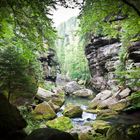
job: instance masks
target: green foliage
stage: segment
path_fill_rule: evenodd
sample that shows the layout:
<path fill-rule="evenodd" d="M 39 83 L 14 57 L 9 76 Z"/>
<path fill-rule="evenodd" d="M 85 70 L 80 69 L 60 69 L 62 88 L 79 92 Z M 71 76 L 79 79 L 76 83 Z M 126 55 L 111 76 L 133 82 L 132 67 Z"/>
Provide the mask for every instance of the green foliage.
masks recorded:
<path fill-rule="evenodd" d="M 38 67 L 38 63 L 36 61 L 35 56 L 32 55 L 30 50 L 24 50 L 15 46 L 8 46 L 6 47 L 1 49 L 0 54 L 0 88 L 2 91 L 6 91 L 8 93 L 8 97 L 9 99 L 12 94 L 18 95 L 19 94 L 25 96 L 32 96 L 36 93 L 38 80 L 39 80 L 39 72 L 37 68 L 35 67 Z M 31 55 L 32 57 L 30 57 Z"/>
<path fill-rule="evenodd" d="M 26 121 L 28 125 L 27 126 L 25 129 L 25 131 L 28 135 L 29 134 L 34 130 L 40 128 L 41 128 L 41 124 L 43 127 L 43 121 L 41 121 L 34 119 L 34 118 L 26 106 L 21 106 L 17 109 L 19 109 L 21 114 Z"/>
<path fill-rule="evenodd" d="M 61 37 L 57 40 L 56 44 L 56 48 L 58 59 L 61 65 L 62 73 L 67 75 L 71 78 L 76 80 L 78 79 L 82 79 L 84 80 L 89 79 L 90 76 L 88 66 L 87 61 L 85 57 L 84 50 L 84 41 L 82 37 L 77 34 L 78 26 L 78 22 L 77 18 L 73 17 L 66 22 L 60 25 L 57 30 L 58 30 L 58 35 Z"/>
<path fill-rule="evenodd" d="M 133 93 L 132 93 L 130 97 L 129 98 L 131 102 L 131 106 L 130 106 L 126 109 L 127 111 L 132 110 L 139 109 L 140 107 L 140 91 L 138 91 Z"/>
<path fill-rule="evenodd" d="M 136 11 L 128 5 L 122 1 L 114 0 L 112 3 L 112 0 L 85 0 L 85 4 L 81 12 L 80 18 L 81 32 L 84 34 L 88 32 L 91 32 L 98 35 L 98 34 L 102 34 L 107 35 L 110 37 L 118 37 L 118 36 L 123 39 L 129 38 L 130 39 L 140 32 L 139 25 L 140 19 L 139 15 L 137 15 Z"/>

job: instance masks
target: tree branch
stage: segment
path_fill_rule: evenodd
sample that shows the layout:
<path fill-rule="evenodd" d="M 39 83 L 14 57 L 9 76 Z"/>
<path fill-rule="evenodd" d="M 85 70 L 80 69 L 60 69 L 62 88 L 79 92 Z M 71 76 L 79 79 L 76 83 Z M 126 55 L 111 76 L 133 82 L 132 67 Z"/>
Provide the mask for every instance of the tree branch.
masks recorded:
<path fill-rule="evenodd" d="M 126 0 L 122 0 L 124 3 L 131 7 L 136 11 L 139 16 L 140 16 L 140 11 L 135 5 L 130 2 Z"/>

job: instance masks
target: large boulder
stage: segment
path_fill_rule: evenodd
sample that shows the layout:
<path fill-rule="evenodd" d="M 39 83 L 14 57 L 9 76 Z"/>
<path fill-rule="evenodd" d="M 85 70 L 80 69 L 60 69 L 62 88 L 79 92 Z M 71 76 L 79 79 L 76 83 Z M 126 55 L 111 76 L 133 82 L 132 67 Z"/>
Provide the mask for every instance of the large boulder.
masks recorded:
<path fill-rule="evenodd" d="M 32 112 L 35 118 L 40 120 L 41 119 L 48 119 L 46 120 L 52 119 L 56 117 L 56 114 L 52 108 L 48 103 L 44 101 L 44 102 L 37 105 L 33 111 L 34 112 Z"/>
<path fill-rule="evenodd" d="M 63 115 L 68 117 L 71 118 L 81 117 L 83 112 L 83 111 L 80 106 L 74 105 L 70 105 L 66 106 L 66 107 L 63 112 Z"/>
<path fill-rule="evenodd" d="M 36 97 L 37 98 L 40 100 L 47 101 L 48 101 L 53 97 L 58 95 L 50 91 L 44 89 L 40 87 L 39 87 L 37 92 Z"/>
<path fill-rule="evenodd" d="M 42 128 L 38 129 L 34 131 L 28 136 L 27 137 L 25 140 L 74 140 L 74 139 L 69 133 L 61 131 L 56 129 L 48 128 Z"/>
<path fill-rule="evenodd" d="M 65 92 L 69 94 L 70 94 L 78 90 L 82 89 L 82 88 L 76 81 L 72 81 L 68 83 L 67 83 L 65 87 L 64 88 Z"/>
<path fill-rule="evenodd" d="M 46 124 L 47 126 L 53 128 L 58 129 L 64 131 L 70 130 L 73 126 L 70 118 L 62 116 L 60 117 L 59 117 L 53 120 L 47 121 Z"/>
<path fill-rule="evenodd" d="M 80 89 L 82 90 L 78 90 L 72 93 L 72 95 L 76 96 L 77 97 L 90 98 L 94 97 L 93 96 L 93 91 L 89 89 Z"/>
<path fill-rule="evenodd" d="M 19 110 L 14 106 L 10 104 L 4 95 L 0 94 L 0 138 L 6 140 L 6 139 L 8 140 L 13 139 L 18 140 L 22 140 L 22 136 L 24 136 L 23 131 L 22 133 L 22 129 L 26 127 L 26 122 L 20 114 Z"/>

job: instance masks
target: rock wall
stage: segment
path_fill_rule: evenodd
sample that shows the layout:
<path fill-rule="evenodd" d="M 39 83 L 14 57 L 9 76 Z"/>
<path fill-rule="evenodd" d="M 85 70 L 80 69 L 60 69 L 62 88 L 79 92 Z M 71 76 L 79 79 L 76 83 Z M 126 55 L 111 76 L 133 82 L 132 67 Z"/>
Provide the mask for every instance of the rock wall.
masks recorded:
<path fill-rule="evenodd" d="M 57 73 L 61 73 L 60 72 L 59 64 L 56 57 L 56 53 L 55 50 L 51 49 L 47 49 L 49 50 L 46 52 L 41 53 L 39 60 L 41 61 L 43 67 L 44 77 L 45 80 L 55 82 L 56 80 Z"/>
<path fill-rule="evenodd" d="M 104 37 L 99 37 L 97 38 L 92 40 L 92 42 L 85 47 L 85 52 L 88 62 L 91 74 L 92 77 L 91 82 L 96 90 L 98 91 L 110 88 L 111 86 L 115 85 L 115 81 L 113 80 L 114 76 L 113 72 L 114 72 L 116 66 L 119 60 L 118 59 L 119 47 L 120 49 L 121 43 L 116 39 L 110 39 L 110 40 Z"/>
<path fill-rule="evenodd" d="M 117 65 L 119 64 L 119 59 L 118 55 L 121 45 L 121 43 L 116 39 L 108 39 L 105 37 L 95 37 L 97 38 L 93 38 L 90 44 L 88 44 L 85 48 L 85 54 L 88 61 L 89 66 L 92 78 L 91 77 L 91 82 L 95 90 L 100 91 L 106 89 L 111 89 L 118 90 L 116 84 L 117 84 L 115 79 L 116 77 L 114 73 L 115 70 Z M 131 64 L 135 65 L 136 67 L 140 67 L 140 42 L 134 42 L 136 43 L 132 43 L 132 47 L 131 45 L 128 50 L 129 56 L 127 67 L 130 67 Z"/>

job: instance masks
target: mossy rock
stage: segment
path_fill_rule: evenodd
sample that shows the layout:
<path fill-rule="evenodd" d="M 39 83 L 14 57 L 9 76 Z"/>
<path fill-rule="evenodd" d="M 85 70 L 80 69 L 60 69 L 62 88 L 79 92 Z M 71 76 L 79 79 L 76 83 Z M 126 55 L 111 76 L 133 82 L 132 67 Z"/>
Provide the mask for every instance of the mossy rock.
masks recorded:
<path fill-rule="evenodd" d="M 73 129 L 73 126 L 70 118 L 62 116 L 60 117 L 59 117 L 53 120 L 51 120 L 47 122 L 46 123 L 47 126 L 53 128 L 55 128 L 59 130 L 66 131 L 71 129 L 72 127 Z"/>
<path fill-rule="evenodd" d="M 46 120 L 52 119 L 56 117 L 56 114 L 49 104 L 47 102 L 43 102 L 43 103 L 38 104 L 35 108 L 32 113 L 34 116 L 34 118 L 39 120 L 44 119 L 48 119 Z"/>
<path fill-rule="evenodd" d="M 56 105 L 61 107 L 64 103 L 65 100 L 64 97 L 60 97 L 62 96 L 58 97 L 53 97 L 51 100 L 52 103 Z"/>
<path fill-rule="evenodd" d="M 113 104 L 109 107 L 111 110 L 120 111 L 124 109 L 128 106 L 128 103 L 124 100 L 125 101 L 121 101 L 115 104 Z"/>
<path fill-rule="evenodd" d="M 66 107 L 63 112 L 63 115 L 69 117 L 70 118 L 81 117 L 83 112 L 83 111 L 80 106 L 69 105 L 67 106 Z"/>
<path fill-rule="evenodd" d="M 111 127 L 109 123 L 110 122 L 108 122 L 101 120 L 95 120 L 92 125 L 93 125 L 93 130 L 94 128 L 95 132 L 103 134 L 106 134 L 107 130 Z"/>

